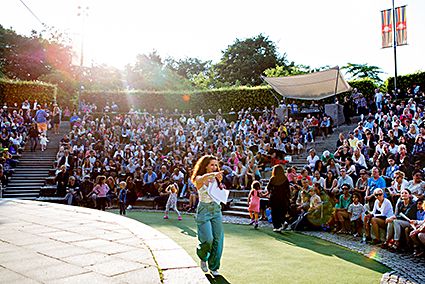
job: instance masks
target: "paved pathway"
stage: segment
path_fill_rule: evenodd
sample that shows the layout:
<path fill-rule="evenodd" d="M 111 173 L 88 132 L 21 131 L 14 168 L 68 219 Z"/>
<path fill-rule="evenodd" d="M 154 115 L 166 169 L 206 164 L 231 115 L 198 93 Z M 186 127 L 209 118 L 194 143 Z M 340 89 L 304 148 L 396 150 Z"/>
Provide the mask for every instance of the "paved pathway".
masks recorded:
<path fill-rule="evenodd" d="M 85 208 L 57 204 L 18 200 L 10 200 L 2 199 L 0 205 L 0 283 L 167 283 L 209 283 L 204 274 L 190 256 L 173 241 L 156 230 L 137 221 L 114 214 Z"/>

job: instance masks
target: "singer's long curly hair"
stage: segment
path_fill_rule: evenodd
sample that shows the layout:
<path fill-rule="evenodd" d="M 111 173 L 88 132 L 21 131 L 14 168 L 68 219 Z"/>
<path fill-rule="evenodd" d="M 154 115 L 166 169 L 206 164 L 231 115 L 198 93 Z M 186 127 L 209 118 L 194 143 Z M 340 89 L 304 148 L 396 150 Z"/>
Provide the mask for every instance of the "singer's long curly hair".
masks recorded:
<path fill-rule="evenodd" d="M 211 160 L 218 160 L 215 156 L 211 155 L 204 155 L 198 160 L 194 167 L 193 172 L 191 178 L 192 182 L 195 183 L 195 180 L 197 176 L 199 176 L 203 175 L 207 172 L 206 169 Z"/>

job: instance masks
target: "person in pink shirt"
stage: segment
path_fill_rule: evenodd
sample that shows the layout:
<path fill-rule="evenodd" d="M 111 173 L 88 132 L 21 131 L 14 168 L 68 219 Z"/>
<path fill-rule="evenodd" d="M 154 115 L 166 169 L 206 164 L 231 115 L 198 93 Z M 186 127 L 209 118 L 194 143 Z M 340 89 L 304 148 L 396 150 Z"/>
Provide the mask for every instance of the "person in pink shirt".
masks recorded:
<path fill-rule="evenodd" d="M 106 177 L 102 175 L 98 175 L 96 179 L 96 184 L 92 191 L 92 192 L 88 194 L 90 195 L 95 193 L 97 206 L 100 210 L 105 211 L 106 203 L 106 195 L 109 190 L 109 186 L 105 183 L 106 181 Z"/>

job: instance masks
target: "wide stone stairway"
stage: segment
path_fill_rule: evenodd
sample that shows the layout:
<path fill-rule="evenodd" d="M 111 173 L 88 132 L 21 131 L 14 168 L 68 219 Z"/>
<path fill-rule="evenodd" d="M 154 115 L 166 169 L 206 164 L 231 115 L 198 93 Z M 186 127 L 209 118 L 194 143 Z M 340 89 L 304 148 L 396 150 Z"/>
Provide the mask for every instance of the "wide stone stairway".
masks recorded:
<path fill-rule="evenodd" d="M 306 159 L 308 154 L 308 149 L 314 148 L 319 156 L 326 150 L 334 152 L 336 148 L 336 142 L 338 139 L 339 133 L 343 132 L 346 136 L 349 131 L 353 130 L 357 126 L 354 124 L 349 125 L 343 125 L 335 128 L 333 133 L 327 138 L 322 139 L 321 137 L 317 137 L 316 141 L 313 143 L 309 143 L 305 146 L 305 150 L 300 156 L 292 155 L 292 162 L 288 163 L 285 168 L 288 166 L 296 166 L 299 172 L 307 163 Z M 231 190 L 229 197 L 233 200 L 229 209 L 223 212 L 224 214 L 229 215 L 249 218 L 248 208 L 248 204 L 247 199 L 249 194 L 249 190 Z M 265 178 L 261 182 L 263 187 L 267 185 L 269 177 L 262 177 Z"/>
<path fill-rule="evenodd" d="M 7 186 L 3 191 L 3 198 L 32 199 L 36 199 L 39 195 L 41 187 L 45 185 L 46 180 L 49 176 L 49 172 L 54 168 L 59 143 L 64 134 L 69 133 L 69 122 L 62 122 L 60 128 L 60 134 L 54 134 L 53 129 L 48 130 L 48 136 L 49 142 L 46 150 L 42 152 L 39 144 L 35 152 L 31 152 L 30 145 L 30 141 L 28 140 L 22 153 L 17 166 L 14 170 L 14 172 Z"/>

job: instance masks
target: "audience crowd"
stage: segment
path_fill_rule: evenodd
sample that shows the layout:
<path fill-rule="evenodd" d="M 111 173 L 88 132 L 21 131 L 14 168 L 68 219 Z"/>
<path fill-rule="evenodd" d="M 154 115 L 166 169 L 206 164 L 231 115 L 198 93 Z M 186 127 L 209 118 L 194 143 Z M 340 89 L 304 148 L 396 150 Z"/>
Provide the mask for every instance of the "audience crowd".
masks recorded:
<path fill-rule="evenodd" d="M 290 209 L 287 216 L 293 229 L 318 228 L 342 234 L 353 234 L 360 239 L 395 251 L 413 249 L 417 256 L 423 255 L 424 234 L 423 229 L 424 215 L 423 204 L 425 185 L 423 178 L 425 146 L 423 139 L 425 132 L 422 92 L 416 89 L 417 93 L 382 94 L 376 89 L 374 97 L 366 103 L 363 95 L 354 90 L 351 100 L 354 104 L 352 112 L 344 112 L 349 121 L 352 114 L 358 115 L 360 120 L 353 130 L 346 135 L 341 132 L 335 148 L 317 154 L 310 145 L 320 136 L 325 137 L 333 132 L 332 120 L 324 114 L 308 116 L 298 121 L 291 117 L 279 118 L 273 108 L 241 110 L 233 114 L 236 119 L 228 119 L 228 114 L 207 112 L 193 113 L 159 111 L 150 113 L 131 110 L 127 113 L 120 113 L 116 104 L 107 105 L 101 114 L 97 113 L 97 106 L 83 102 L 80 106 L 81 112 L 69 113 L 71 128 L 69 134 L 63 136 L 57 158 L 58 171 L 56 176 L 57 194 L 65 197 L 69 204 L 98 207 L 104 209 L 116 201 L 120 204 L 121 212 L 132 208 L 138 198 L 152 197 L 155 207 L 166 205 L 170 192 L 167 188 L 171 185 L 177 189 L 177 197 L 190 200 L 186 208 L 189 212 L 197 206 L 197 193 L 189 178 L 194 164 L 204 153 L 216 155 L 224 172 L 224 187 L 235 189 L 250 189 L 254 180 L 267 179 L 270 168 L 277 164 L 286 165 L 286 175 L 291 185 Z M 309 147 L 306 167 L 299 169 L 290 166 L 291 155 L 298 155 Z M 267 207 L 266 202 L 261 202 L 262 217 Z"/>
<path fill-rule="evenodd" d="M 354 112 L 360 116 L 360 121 L 348 135 L 340 134 L 334 151 L 327 150 L 320 154 L 310 149 L 306 161 L 306 165 L 299 174 L 296 168 L 288 168 L 288 178 L 291 183 L 291 200 L 293 221 L 290 226 L 294 229 L 311 228 L 319 228 L 342 234 L 352 234 L 360 239 L 393 251 L 413 251 L 415 256 L 423 256 L 425 243 L 424 206 L 425 183 L 423 179 L 425 164 L 425 151 L 424 94 L 416 87 L 416 93 L 397 94 L 399 96 L 382 95 L 377 88 L 373 101 L 364 105 L 358 101 L 364 99 L 363 95 L 353 92 Z"/>
<path fill-rule="evenodd" d="M 0 180 L 2 189 L 6 188 L 9 180 L 13 173 L 15 168 L 19 162 L 20 155 L 26 143 L 29 141 L 31 151 L 35 151 L 40 140 L 46 146 L 48 141 L 45 138 L 48 126 L 53 124 L 51 115 L 58 106 L 53 103 L 50 107 L 48 104 L 40 105 L 35 101 L 32 105 L 27 99 L 19 106 L 16 102 L 10 107 L 5 102 L 0 110 Z"/>

